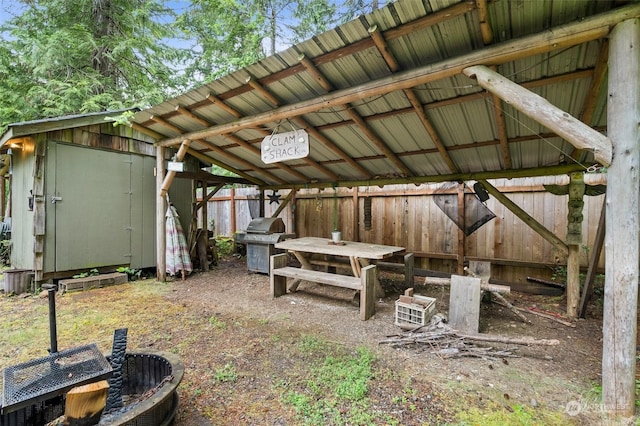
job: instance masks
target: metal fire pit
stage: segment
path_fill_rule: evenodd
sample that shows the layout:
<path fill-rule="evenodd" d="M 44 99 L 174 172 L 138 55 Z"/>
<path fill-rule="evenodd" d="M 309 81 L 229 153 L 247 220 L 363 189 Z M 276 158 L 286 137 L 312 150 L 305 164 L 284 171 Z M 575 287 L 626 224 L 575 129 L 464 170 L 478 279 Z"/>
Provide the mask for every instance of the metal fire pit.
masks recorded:
<path fill-rule="evenodd" d="M 176 414 L 179 400 L 177 392 L 177 388 L 181 381 L 184 373 L 184 366 L 178 357 L 170 353 L 146 353 L 126 353 L 122 371 L 122 393 L 128 401 L 122 408 L 103 413 L 98 425 L 121 426 L 167 426 L 171 424 Z M 52 421 L 64 413 L 64 398 L 60 396 L 40 402 L 30 401 L 30 405 L 7 414 L 3 413 L 0 417 L 0 426 L 42 425 Z"/>
<path fill-rule="evenodd" d="M 289 238 L 294 238 L 295 234 L 285 233 L 285 225 L 281 218 L 256 218 L 250 222 L 245 233 L 240 233 L 235 236 L 235 243 L 246 244 L 247 262 L 248 270 L 254 272 L 269 273 L 269 261 L 271 255 L 284 252 L 281 250 L 275 249 L 274 245 L 279 242 Z"/>
<path fill-rule="evenodd" d="M 3 369 L 3 377 L 2 414 L 6 414 L 24 407 L 65 393 L 74 387 L 106 379 L 110 376 L 112 369 L 104 355 L 100 352 L 95 344 L 88 345 L 54 353 L 47 356 Z"/>

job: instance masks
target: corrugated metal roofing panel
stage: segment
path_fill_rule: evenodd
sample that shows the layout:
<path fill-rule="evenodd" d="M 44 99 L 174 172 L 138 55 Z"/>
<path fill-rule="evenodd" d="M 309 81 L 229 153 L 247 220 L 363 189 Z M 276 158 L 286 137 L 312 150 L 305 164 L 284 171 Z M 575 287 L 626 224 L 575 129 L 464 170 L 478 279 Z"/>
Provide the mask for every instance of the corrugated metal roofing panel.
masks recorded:
<path fill-rule="evenodd" d="M 398 176 L 397 168 L 352 120 L 348 111 L 357 111 L 368 127 L 417 176 L 450 173 L 450 168 L 436 148 L 403 91 L 392 90 L 388 93 L 366 97 L 349 105 L 322 107 L 301 117 L 307 124 L 292 117 L 275 116 L 277 109 L 263 94 L 246 84 L 249 74 L 278 99 L 278 104 L 289 105 L 332 96 L 300 62 L 299 53 L 304 53 L 336 90 L 349 89 L 392 75 L 385 59 L 372 40 L 368 30 L 374 23 L 385 38 L 390 52 L 402 70 L 411 70 L 428 65 L 435 67 L 444 59 L 459 57 L 482 48 L 483 43 L 477 9 L 460 16 L 445 19 L 446 9 L 452 6 L 461 11 L 458 0 L 401 0 L 327 32 L 137 115 L 135 120 L 164 135 L 173 136 L 176 132 L 149 121 L 150 115 L 157 115 L 187 131 L 203 128 L 203 124 L 175 111 L 176 106 L 194 107 L 193 112 L 215 125 L 235 121 L 237 117 L 205 99 L 210 92 L 245 117 L 275 113 L 270 122 L 233 132 L 234 136 L 251 144 L 249 151 L 218 135 L 207 140 L 261 168 L 255 153 L 264 134 L 293 125 L 297 128 L 313 126 L 330 142 L 373 174 Z M 458 169 L 463 172 L 499 170 L 504 168 L 495 115 L 494 98 L 465 76 L 456 75 L 416 86 L 412 90 L 424 107 L 426 115 Z M 498 72 L 515 82 L 523 84 L 572 115 L 579 116 L 585 107 L 602 41 L 592 41 L 578 46 L 524 57 L 498 66 Z M 545 2 L 517 1 L 496 1 L 487 3 L 495 44 L 573 22 L 611 8 L 611 2 L 550 0 Z M 512 167 L 543 167 L 559 163 L 560 152 L 569 153 L 574 147 L 550 135 L 548 129 L 502 101 Z M 331 173 L 356 179 L 363 178 L 359 171 L 333 150 L 312 135 L 311 159 L 322 164 L 330 173 L 324 173 L 302 159 L 290 163 L 309 180 L 328 181 Z M 603 90 L 598 93 L 592 123 L 606 125 L 606 96 Z M 412 26 L 407 33 L 395 30 L 403 25 L 439 12 L 442 21 L 427 27 Z M 296 182 L 300 179 L 285 170 L 269 166 L 268 170 L 278 179 Z M 562 75 L 568 78 L 553 80 L 549 78 Z"/>

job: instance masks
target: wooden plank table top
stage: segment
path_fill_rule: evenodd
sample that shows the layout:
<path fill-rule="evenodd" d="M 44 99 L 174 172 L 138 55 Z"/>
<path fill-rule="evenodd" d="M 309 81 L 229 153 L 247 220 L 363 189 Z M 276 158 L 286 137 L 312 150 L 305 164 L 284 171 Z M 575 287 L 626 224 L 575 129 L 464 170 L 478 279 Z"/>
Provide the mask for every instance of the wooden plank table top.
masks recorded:
<path fill-rule="evenodd" d="M 299 252 L 322 254 L 364 259 L 383 259 L 404 251 L 404 247 L 381 245 L 361 242 L 343 241 L 343 245 L 332 244 L 331 239 L 315 237 L 301 237 L 303 238 L 289 239 L 275 244 L 275 248 Z"/>

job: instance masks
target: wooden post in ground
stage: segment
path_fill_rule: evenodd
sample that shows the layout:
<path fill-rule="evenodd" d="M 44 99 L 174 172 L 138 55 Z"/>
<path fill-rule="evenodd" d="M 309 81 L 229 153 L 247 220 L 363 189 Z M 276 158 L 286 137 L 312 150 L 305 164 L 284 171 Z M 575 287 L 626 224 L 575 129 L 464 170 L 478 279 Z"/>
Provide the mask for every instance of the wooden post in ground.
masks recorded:
<path fill-rule="evenodd" d="M 454 275 L 452 275 L 451 280 L 450 300 L 449 309 L 449 323 L 456 331 L 471 333 L 477 333 L 479 329 L 480 297 L 481 297 L 481 279 L 477 278 Z"/>
<path fill-rule="evenodd" d="M 463 275 L 464 269 L 466 237 L 465 230 L 465 199 L 464 195 L 465 191 L 465 183 L 459 183 L 457 190 L 457 202 L 458 224 L 459 225 L 458 232 L 457 257 L 457 275 Z"/>
<path fill-rule="evenodd" d="M 404 278 L 405 288 L 412 288 L 414 285 L 414 268 L 415 260 L 414 253 L 407 253 L 404 257 L 404 272 L 405 276 Z"/>
<path fill-rule="evenodd" d="M 156 250 L 157 280 L 162 282 L 166 280 L 166 224 L 165 219 L 166 207 L 165 198 L 162 194 L 162 185 L 164 180 L 165 170 L 165 164 L 164 162 L 165 148 L 158 145 L 156 148 Z"/>
<path fill-rule="evenodd" d="M 637 304 L 640 252 L 638 235 L 640 207 L 640 128 L 637 123 L 640 112 L 640 19 L 629 19 L 616 25 L 610 33 L 610 42 L 607 119 L 608 125 L 608 136 L 613 143 L 615 155 L 608 171 L 608 186 L 606 194 L 606 226 L 605 241 L 606 255 L 605 288 L 603 319 L 602 387 L 602 401 L 604 412 L 612 416 L 632 417 L 635 409 L 637 310 Z"/>
<path fill-rule="evenodd" d="M 375 265 L 368 265 L 361 269 L 361 282 L 362 288 L 360 294 L 360 319 L 364 321 L 369 319 L 375 312 L 375 287 L 374 285 L 377 278 L 377 271 Z"/>
<path fill-rule="evenodd" d="M 585 318 L 586 308 L 593 291 L 593 287 L 596 273 L 604 242 L 604 237 L 606 222 L 606 205 L 603 205 L 598 227 L 593 246 L 590 252 L 591 255 L 580 302 L 578 313 L 580 318 Z"/>
<path fill-rule="evenodd" d="M 286 277 L 282 276 L 278 276 L 273 274 L 273 270 L 287 266 L 287 256 L 285 252 L 281 254 L 273 255 L 270 258 L 270 291 L 272 298 L 279 297 L 287 293 L 286 286 Z"/>
<path fill-rule="evenodd" d="M 586 186 L 584 182 L 584 174 L 580 172 L 570 174 L 570 182 L 568 186 L 568 225 L 566 241 L 568 246 L 567 269 L 566 304 L 566 310 L 568 318 L 575 318 L 577 317 L 580 294 L 580 247 L 582 243 L 582 230 L 584 197 Z"/>

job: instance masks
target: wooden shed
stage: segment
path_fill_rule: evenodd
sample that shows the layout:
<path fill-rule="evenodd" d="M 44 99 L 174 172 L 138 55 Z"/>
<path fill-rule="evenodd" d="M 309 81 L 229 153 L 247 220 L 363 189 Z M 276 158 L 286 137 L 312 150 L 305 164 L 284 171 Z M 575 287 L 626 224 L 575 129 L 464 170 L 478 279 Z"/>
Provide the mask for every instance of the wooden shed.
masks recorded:
<path fill-rule="evenodd" d="M 134 268 L 156 267 L 155 149 L 150 138 L 126 126 L 114 126 L 111 118 L 120 115 L 123 111 L 68 116 L 11 124 L 0 140 L 1 149 L 10 156 L 10 213 L 12 250 L 11 255 L 11 267 L 35 271 L 35 281 L 65 277 L 94 268 L 112 270 L 119 266 Z M 192 179 L 178 179 L 170 192 L 171 202 L 175 204 L 181 216 L 190 220 L 194 190 Z"/>

